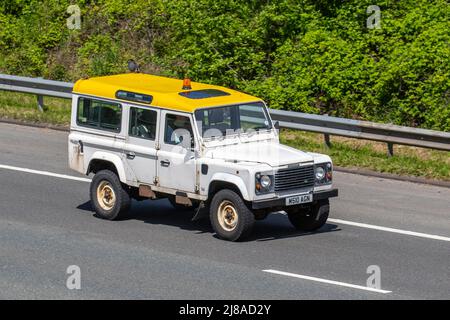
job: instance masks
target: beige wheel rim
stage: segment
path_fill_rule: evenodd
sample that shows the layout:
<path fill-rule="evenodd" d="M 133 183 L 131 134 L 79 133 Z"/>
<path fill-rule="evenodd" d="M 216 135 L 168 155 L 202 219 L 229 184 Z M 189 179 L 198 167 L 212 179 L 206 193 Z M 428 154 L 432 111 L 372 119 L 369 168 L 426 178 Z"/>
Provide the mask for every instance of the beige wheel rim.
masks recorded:
<path fill-rule="evenodd" d="M 226 200 L 221 202 L 218 209 L 218 220 L 220 225 L 224 230 L 229 231 L 233 231 L 236 227 L 239 219 L 238 214 L 232 202 Z"/>
<path fill-rule="evenodd" d="M 98 202 L 102 209 L 106 210 L 107 211 L 111 210 L 115 205 L 116 201 L 116 196 L 114 191 L 111 185 L 108 181 L 102 181 L 99 185 L 97 189 L 97 198 Z"/>

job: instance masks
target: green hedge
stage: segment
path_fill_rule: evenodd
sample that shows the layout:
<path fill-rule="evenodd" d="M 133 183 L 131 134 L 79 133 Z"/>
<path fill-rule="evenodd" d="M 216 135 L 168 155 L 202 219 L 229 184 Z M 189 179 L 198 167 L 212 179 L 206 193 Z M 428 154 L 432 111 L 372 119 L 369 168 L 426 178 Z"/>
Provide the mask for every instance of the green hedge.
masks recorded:
<path fill-rule="evenodd" d="M 384 0 L 295 0 L 264 1 L 208 0 L 126 0 L 76 1 L 82 12 L 82 30 L 72 31 L 66 27 L 67 7 L 73 1 L 43 0 L 0 0 L 0 72 L 73 81 L 82 77 L 126 72 L 126 60 L 133 59 L 139 61 L 144 72 L 180 77 L 187 75 L 195 80 L 225 85 L 260 96 L 270 103 L 271 107 L 315 113 L 320 113 L 450 131 L 450 5 L 448 1 L 404 0 L 400 1 Z M 367 29 L 367 7 L 374 4 L 381 8 L 381 29 Z"/>

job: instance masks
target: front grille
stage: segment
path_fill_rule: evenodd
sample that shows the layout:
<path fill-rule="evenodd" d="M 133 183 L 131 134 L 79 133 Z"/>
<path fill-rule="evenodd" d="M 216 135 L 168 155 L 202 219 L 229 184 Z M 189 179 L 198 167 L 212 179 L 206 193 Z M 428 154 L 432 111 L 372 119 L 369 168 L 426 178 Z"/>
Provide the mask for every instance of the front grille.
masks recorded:
<path fill-rule="evenodd" d="M 302 189 L 314 187 L 315 179 L 314 170 L 314 166 L 304 166 L 306 167 L 301 167 L 281 169 L 275 174 L 275 184 L 274 188 L 275 192 L 279 192 L 297 189 Z"/>

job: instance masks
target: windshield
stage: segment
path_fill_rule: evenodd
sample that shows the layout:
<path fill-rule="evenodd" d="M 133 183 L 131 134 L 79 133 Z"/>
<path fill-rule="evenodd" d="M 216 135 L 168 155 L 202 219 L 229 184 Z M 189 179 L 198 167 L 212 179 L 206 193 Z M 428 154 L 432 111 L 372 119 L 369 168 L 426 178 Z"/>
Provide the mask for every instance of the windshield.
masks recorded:
<path fill-rule="evenodd" d="M 224 136 L 228 135 L 271 130 L 273 128 L 265 106 L 263 102 L 255 102 L 229 106 L 208 108 L 195 111 L 195 116 L 198 128 L 204 138 L 208 138 Z"/>

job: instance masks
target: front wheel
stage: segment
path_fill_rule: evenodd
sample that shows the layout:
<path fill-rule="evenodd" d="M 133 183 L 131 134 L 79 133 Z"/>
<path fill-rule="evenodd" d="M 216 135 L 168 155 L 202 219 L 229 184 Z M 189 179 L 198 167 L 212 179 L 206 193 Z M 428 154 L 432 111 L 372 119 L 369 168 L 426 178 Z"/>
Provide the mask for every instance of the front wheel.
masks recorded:
<path fill-rule="evenodd" d="M 290 207 L 284 208 L 292 225 L 297 229 L 303 231 L 314 231 L 320 229 L 326 222 L 328 218 L 329 214 L 329 200 L 325 199 L 317 202 L 308 207 Z"/>
<path fill-rule="evenodd" d="M 102 170 L 97 173 L 92 180 L 90 188 L 90 194 L 91 202 L 97 215 L 102 219 L 113 220 L 121 219 L 127 214 L 131 204 L 130 196 L 126 189 L 122 185 L 119 179 L 115 173 L 109 170 Z"/>
<path fill-rule="evenodd" d="M 212 226 L 217 235 L 222 239 L 232 241 L 240 240 L 249 235 L 255 222 L 255 218 L 254 215 L 239 195 L 235 192 L 227 188 L 216 193 L 213 198 L 210 205 L 210 218 Z"/>

